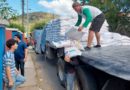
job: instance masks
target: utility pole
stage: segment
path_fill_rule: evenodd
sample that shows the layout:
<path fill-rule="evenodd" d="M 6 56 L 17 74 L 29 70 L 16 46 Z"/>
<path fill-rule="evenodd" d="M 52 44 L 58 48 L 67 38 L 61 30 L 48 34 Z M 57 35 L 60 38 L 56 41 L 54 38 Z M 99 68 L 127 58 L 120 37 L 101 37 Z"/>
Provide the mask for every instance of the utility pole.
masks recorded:
<path fill-rule="evenodd" d="M 22 6 L 22 26 L 24 29 L 24 0 L 21 0 Z"/>
<path fill-rule="evenodd" d="M 29 34 L 29 14 L 28 10 L 29 12 L 28 5 L 28 0 L 27 1 L 27 24 L 26 28 L 27 26 L 26 30 L 27 38 Z"/>
<path fill-rule="evenodd" d="M 55 16 L 53 12 L 53 19 L 55 19 Z"/>

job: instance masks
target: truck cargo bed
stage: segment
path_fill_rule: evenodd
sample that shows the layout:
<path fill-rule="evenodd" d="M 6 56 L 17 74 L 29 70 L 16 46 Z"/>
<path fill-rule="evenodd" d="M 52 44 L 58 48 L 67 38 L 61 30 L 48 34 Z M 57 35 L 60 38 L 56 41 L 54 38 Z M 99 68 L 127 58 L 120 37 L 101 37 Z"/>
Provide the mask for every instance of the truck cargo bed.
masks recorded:
<path fill-rule="evenodd" d="M 88 64 L 94 67 L 111 75 L 113 75 L 120 78 L 130 81 L 130 46 L 111 46 L 107 47 L 97 48 L 92 48 L 92 49 L 88 51 L 84 51 L 82 54 L 81 59 L 83 62 Z"/>

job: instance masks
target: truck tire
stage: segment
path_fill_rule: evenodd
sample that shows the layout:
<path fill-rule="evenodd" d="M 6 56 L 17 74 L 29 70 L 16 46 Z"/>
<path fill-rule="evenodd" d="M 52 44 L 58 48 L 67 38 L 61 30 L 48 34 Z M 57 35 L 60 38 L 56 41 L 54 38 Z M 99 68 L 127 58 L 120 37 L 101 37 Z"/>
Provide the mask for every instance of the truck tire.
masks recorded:
<path fill-rule="evenodd" d="M 45 54 L 44 53 L 41 48 L 41 54 Z"/>
<path fill-rule="evenodd" d="M 39 54 L 35 49 L 35 53 L 38 55 Z"/>
<path fill-rule="evenodd" d="M 97 90 L 97 87 L 96 82 L 94 78 L 89 71 L 86 71 L 81 68 L 82 67 L 77 67 L 76 70 L 76 77 L 78 81 L 79 84 L 80 82 L 80 87 L 81 89 L 79 90 Z"/>
<path fill-rule="evenodd" d="M 60 58 L 59 57 L 57 64 L 57 75 L 61 85 L 64 87 L 65 87 L 65 66 L 64 68 L 65 64 L 64 60 L 63 60 Z"/>
<path fill-rule="evenodd" d="M 44 54 L 42 50 L 42 49 L 41 45 L 40 48 L 41 54 Z"/>
<path fill-rule="evenodd" d="M 42 45 L 40 45 L 41 54 L 42 54 L 46 53 L 43 51 Z"/>
<path fill-rule="evenodd" d="M 55 59 L 56 57 L 55 50 L 52 49 L 54 48 L 49 47 L 46 43 L 45 48 L 45 53 L 47 58 L 51 60 L 51 59 Z"/>
<path fill-rule="evenodd" d="M 40 54 L 36 51 L 36 46 L 34 49 L 34 50 L 36 54 Z"/>

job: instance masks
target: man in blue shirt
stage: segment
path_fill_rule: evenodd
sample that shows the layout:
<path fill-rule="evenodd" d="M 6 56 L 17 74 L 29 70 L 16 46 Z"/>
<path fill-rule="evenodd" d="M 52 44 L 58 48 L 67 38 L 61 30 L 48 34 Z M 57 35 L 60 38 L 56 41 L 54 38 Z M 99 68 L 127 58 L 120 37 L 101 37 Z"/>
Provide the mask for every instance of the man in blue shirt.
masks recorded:
<path fill-rule="evenodd" d="M 28 50 L 27 49 L 27 45 L 25 44 L 26 43 L 19 39 L 21 38 L 20 35 L 15 35 L 15 39 L 18 43 L 18 48 L 15 50 L 14 55 L 15 53 L 15 57 L 16 67 L 18 71 L 20 68 L 21 74 L 22 75 L 24 76 L 24 65 L 27 59 L 27 54 Z"/>

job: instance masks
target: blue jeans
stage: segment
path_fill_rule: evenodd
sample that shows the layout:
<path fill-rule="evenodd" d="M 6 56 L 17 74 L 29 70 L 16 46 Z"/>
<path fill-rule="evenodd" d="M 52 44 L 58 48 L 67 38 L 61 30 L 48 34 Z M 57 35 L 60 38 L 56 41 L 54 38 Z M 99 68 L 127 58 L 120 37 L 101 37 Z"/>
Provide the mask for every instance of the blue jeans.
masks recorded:
<path fill-rule="evenodd" d="M 68 73 L 67 75 L 66 73 L 67 86 L 67 90 L 74 90 L 73 83 L 74 85 L 75 73 Z"/>
<path fill-rule="evenodd" d="M 15 75 L 11 78 L 13 78 L 14 84 L 12 87 L 8 87 L 8 82 L 9 84 L 8 80 L 5 80 L 5 82 L 7 85 L 7 90 L 16 90 L 16 87 L 24 83 L 25 81 L 25 79 L 22 75 L 18 74 L 19 75 Z"/>

